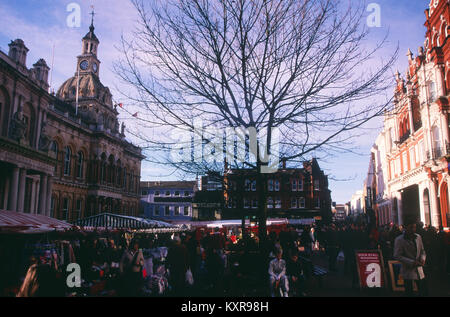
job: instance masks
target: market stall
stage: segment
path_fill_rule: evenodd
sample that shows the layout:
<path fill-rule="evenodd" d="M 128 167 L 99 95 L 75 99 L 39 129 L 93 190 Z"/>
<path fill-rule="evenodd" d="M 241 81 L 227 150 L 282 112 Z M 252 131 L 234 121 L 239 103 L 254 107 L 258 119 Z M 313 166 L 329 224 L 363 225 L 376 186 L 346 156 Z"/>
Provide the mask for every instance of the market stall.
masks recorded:
<path fill-rule="evenodd" d="M 17 291 L 21 281 L 31 263 L 41 263 L 50 264 L 57 268 L 65 263 L 75 262 L 72 246 L 65 239 L 67 238 L 66 234 L 73 234 L 75 227 L 66 222 L 39 214 L 28 214 L 17 212 L 0 210 L 0 257 L 3 261 L 0 261 L 0 296 L 13 296 Z"/>
<path fill-rule="evenodd" d="M 184 229 L 165 222 L 144 218 L 120 215 L 107 213 L 100 214 L 76 221 L 76 225 L 86 231 L 101 230 L 115 230 L 119 229 L 130 230 L 134 230 L 147 233 L 171 233 L 184 231 Z"/>
<path fill-rule="evenodd" d="M 36 214 L 27 214 L 18 212 L 10 211 L 0 210 L 0 233 L 12 233 L 33 234 L 44 233 L 54 231 L 63 231 L 68 230 L 73 228 L 73 225 L 63 221 L 42 215 Z"/>

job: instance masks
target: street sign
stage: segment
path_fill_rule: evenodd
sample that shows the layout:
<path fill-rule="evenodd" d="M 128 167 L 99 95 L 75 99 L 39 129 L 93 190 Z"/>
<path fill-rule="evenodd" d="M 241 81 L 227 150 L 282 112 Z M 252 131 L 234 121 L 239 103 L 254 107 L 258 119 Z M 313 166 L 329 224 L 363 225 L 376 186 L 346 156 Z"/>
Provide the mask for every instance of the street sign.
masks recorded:
<path fill-rule="evenodd" d="M 358 274 L 359 279 L 361 288 L 384 288 L 386 284 L 386 280 L 383 257 L 379 250 L 370 250 L 366 251 L 355 251 Z"/>

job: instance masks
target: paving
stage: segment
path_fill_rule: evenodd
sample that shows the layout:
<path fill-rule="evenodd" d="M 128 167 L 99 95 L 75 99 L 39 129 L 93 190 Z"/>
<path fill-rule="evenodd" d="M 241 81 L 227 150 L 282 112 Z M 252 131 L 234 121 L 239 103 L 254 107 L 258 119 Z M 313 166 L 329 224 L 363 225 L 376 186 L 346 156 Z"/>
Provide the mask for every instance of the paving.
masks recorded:
<path fill-rule="evenodd" d="M 404 292 L 394 292 L 388 288 L 387 289 L 369 290 L 361 290 L 358 286 L 354 287 L 352 284 L 352 276 L 344 274 L 344 261 L 337 261 L 337 271 L 335 272 L 329 271 L 327 275 L 323 280 L 322 285 L 318 283 L 312 283 L 309 288 L 308 296 L 317 297 L 366 297 L 379 296 L 400 297 L 404 296 Z M 427 283 L 429 296 L 436 297 L 450 297 L 450 275 L 428 268 L 426 268 Z M 328 269 L 328 257 L 321 252 L 317 252 L 312 255 L 311 259 L 314 264 L 322 267 Z"/>

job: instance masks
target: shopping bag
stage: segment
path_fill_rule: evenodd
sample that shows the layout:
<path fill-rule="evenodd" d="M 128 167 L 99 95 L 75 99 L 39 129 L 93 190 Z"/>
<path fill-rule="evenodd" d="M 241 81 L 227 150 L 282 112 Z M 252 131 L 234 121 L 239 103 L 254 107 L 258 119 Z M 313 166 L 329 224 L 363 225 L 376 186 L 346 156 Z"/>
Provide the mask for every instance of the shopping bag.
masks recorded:
<path fill-rule="evenodd" d="M 192 286 L 194 284 L 194 280 L 191 269 L 188 269 L 186 273 L 186 282 L 187 284 Z"/>

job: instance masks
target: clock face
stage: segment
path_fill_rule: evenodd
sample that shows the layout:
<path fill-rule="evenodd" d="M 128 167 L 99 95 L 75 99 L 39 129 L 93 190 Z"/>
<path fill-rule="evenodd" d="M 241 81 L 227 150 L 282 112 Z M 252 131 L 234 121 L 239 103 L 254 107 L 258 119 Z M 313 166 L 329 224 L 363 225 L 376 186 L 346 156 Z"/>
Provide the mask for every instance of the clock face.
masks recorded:
<path fill-rule="evenodd" d="M 93 68 L 94 72 L 97 72 L 98 67 L 96 63 L 93 63 Z"/>
<path fill-rule="evenodd" d="M 87 70 L 87 69 L 89 65 L 88 61 L 86 60 L 82 61 L 80 64 L 80 68 L 83 70 Z"/>

